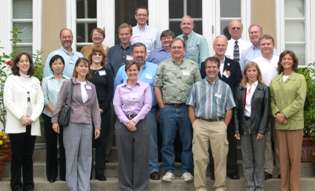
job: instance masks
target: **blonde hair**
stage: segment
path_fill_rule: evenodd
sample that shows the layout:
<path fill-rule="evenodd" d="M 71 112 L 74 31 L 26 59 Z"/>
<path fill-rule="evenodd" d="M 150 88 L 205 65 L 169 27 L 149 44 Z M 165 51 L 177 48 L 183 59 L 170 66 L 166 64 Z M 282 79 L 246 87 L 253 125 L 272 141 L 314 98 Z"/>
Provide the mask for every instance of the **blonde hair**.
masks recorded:
<path fill-rule="evenodd" d="M 261 72 L 259 68 L 258 64 L 252 61 L 247 64 L 246 65 L 243 73 L 243 77 L 241 83 L 239 84 L 243 87 L 246 87 L 246 85 L 248 82 L 249 81 L 247 76 L 246 75 L 247 70 L 253 67 L 255 67 L 257 71 L 257 78 L 258 82 L 261 82 L 262 81 L 262 77 Z"/>

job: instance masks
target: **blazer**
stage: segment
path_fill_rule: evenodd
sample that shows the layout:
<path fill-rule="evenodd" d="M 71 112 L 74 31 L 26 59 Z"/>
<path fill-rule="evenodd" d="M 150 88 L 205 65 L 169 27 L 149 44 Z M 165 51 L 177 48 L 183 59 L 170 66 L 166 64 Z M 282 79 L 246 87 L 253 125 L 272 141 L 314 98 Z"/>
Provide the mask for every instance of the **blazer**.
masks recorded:
<path fill-rule="evenodd" d="M 68 96 L 70 96 L 71 82 L 73 86 L 71 108 L 70 119 L 70 123 L 88 124 L 92 125 L 93 124 L 95 128 L 101 128 L 100 122 L 101 122 L 99 106 L 97 99 L 96 90 L 94 84 L 88 81 L 85 86 L 88 95 L 88 99 L 84 104 L 81 96 L 81 86 L 80 82 L 73 78 L 72 79 L 64 81 L 59 92 L 55 112 L 53 113 L 51 123 L 57 123 L 58 119 L 59 111 L 66 101 Z"/>
<path fill-rule="evenodd" d="M 283 124 L 275 123 L 275 128 L 278 130 L 295 130 L 304 128 L 304 105 L 306 97 L 307 87 L 305 77 L 301 74 L 293 72 L 284 83 L 282 79 L 284 74 L 280 74 L 274 77 L 272 81 L 270 86 L 271 96 L 271 100 L 272 114 L 275 116 L 277 112 L 282 112 L 288 119 L 288 124 Z"/>
<path fill-rule="evenodd" d="M 251 101 L 251 110 L 250 123 L 251 121 L 250 131 L 256 134 L 259 133 L 264 134 L 267 130 L 270 110 L 269 91 L 267 86 L 260 82 L 259 82 L 253 95 Z M 243 125 L 244 117 L 245 104 L 246 88 L 241 86 L 239 86 L 236 91 L 236 95 L 235 99 L 236 103 L 236 108 L 234 109 L 234 113 L 235 133 L 245 134 L 243 133 L 245 132 L 249 132 L 248 129 L 244 129 Z"/>
<path fill-rule="evenodd" d="M 219 73 L 219 78 L 228 84 L 232 90 L 234 96 L 235 94 L 236 88 L 238 87 L 241 81 L 242 77 L 242 75 L 239 63 L 227 57 L 225 57 L 223 71 L 225 71 L 227 75 L 226 75 Z M 201 65 L 200 71 L 202 78 L 206 77 L 205 67 L 205 63 L 204 61 Z"/>
<path fill-rule="evenodd" d="M 32 121 L 31 128 L 31 136 L 41 136 L 40 127 L 40 123 L 39 116 L 41 115 L 44 105 L 44 98 L 42 90 L 40 85 L 40 81 L 35 77 L 31 77 L 14 75 L 10 75 L 6 80 L 4 87 L 4 93 L 3 97 L 4 101 L 4 105 L 7 111 L 6 118 L 6 123 L 5 132 L 9 134 L 26 133 L 26 127 L 22 125 L 19 120 L 22 116 L 26 114 L 27 108 L 27 96 L 28 96 L 27 92 L 29 92 L 31 103 L 32 112 L 31 117 Z"/>

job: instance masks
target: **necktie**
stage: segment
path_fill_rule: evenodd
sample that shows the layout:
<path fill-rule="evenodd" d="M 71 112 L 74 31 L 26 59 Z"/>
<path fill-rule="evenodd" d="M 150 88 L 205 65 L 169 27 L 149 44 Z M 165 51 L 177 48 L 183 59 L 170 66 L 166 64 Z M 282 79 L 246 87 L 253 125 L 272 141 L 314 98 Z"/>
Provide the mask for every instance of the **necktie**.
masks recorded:
<path fill-rule="evenodd" d="M 240 60 L 239 61 L 240 55 L 238 41 L 235 41 L 234 49 L 233 53 L 233 57 L 235 61 L 239 62 Z"/>
<path fill-rule="evenodd" d="M 185 35 L 183 37 L 185 45 L 186 47 L 187 43 L 188 37 L 189 36 Z"/>

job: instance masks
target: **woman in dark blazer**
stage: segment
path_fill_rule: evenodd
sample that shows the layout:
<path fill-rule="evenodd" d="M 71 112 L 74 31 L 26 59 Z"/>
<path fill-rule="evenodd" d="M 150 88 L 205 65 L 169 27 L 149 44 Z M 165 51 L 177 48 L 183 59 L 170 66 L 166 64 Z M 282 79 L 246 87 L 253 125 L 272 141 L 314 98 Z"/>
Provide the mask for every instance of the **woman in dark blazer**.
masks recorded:
<path fill-rule="evenodd" d="M 234 113 L 235 125 L 235 138 L 239 141 L 240 139 L 243 163 L 243 171 L 246 182 L 247 183 L 246 188 L 247 191 L 260 191 L 264 190 L 264 162 L 265 140 L 264 136 L 267 129 L 269 109 L 269 94 L 268 87 L 261 82 L 261 73 L 257 64 L 252 61 L 245 66 L 242 82 L 236 91 L 236 108 Z"/>

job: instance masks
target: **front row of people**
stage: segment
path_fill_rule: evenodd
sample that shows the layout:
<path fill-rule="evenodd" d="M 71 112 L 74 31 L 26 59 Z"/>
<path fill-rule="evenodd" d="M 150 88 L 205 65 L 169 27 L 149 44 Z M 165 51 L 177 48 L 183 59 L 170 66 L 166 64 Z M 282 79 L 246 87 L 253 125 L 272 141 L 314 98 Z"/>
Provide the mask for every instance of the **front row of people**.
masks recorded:
<path fill-rule="evenodd" d="M 300 161 L 303 132 L 303 108 L 306 95 L 306 85 L 305 78 L 296 72 L 298 61 L 293 51 L 282 51 L 278 64 L 279 74 L 273 79 L 269 88 L 261 82 L 261 73 L 258 65 L 254 62 L 248 63 L 245 67 L 242 81 L 236 91 L 234 100 L 231 88 L 218 77 L 220 69 L 220 60 L 216 57 L 207 58 L 204 66 L 206 77 L 201 80 L 197 65 L 184 58 L 184 42 L 177 38 L 171 45 L 171 59 L 158 66 L 154 88 L 137 78 L 142 65 L 134 61 L 125 65 L 124 69 L 126 74 L 125 81 L 116 88 L 113 104 L 118 119 L 115 126 L 119 163 L 119 186 L 121 190 L 148 190 L 149 168 L 150 132 L 148 115 L 152 110 L 155 97 L 161 110 L 160 116 L 163 135 L 162 152 L 162 161 L 167 172 L 161 179 L 170 182 L 174 177 L 174 157 L 173 138 L 179 128 L 182 146 L 182 178 L 188 182 L 193 180 L 192 170 L 194 170 L 194 184 L 197 191 L 206 191 L 206 171 L 209 159 L 208 151 L 210 146 L 213 154 L 215 179 L 214 187 L 217 191 L 226 190 L 226 161 L 228 149 L 227 128 L 234 114 L 235 137 L 241 144 L 244 177 L 246 181 L 246 190 L 264 190 L 264 162 L 265 134 L 268 130 L 269 124 L 274 119 L 279 147 L 281 182 L 281 190 L 299 190 Z M 104 125 L 110 114 L 106 113 L 110 105 L 111 94 L 105 101 L 103 88 L 111 89 L 112 81 L 103 79 L 109 71 L 100 64 L 102 50 L 95 50 L 91 56 L 93 64 L 84 58 L 79 58 L 75 65 L 72 79 L 66 79 L 62 74 L 64 62 L 61 56 L 52 57 L 50 64 L 53 76 L 43 81 L 43 95 L 39 80 L 32 75 L 34 68 L 30 54 L 22 53 L 17 56 L 12 67 L 12 74 L 7 78 L 4 88 L 4 102 L 7 112 L 6 131 L 10 136 L 12 147 L 11 178 L 11 187 L 13 191 L 34 191 L 32 155 L 34 151 L 35 137 L 40 135 L 39 118 L 45 105 L 43 115 L 45 124 L 49 126 L 51 121 L 52 130 L 46 128 L 45 135 L 50 142 L 47 146 L 50 151 L 47 156 L 48 160 L 46 172 L 49 181 L 54 182 L 58 176 L 56 143 L 59 138 L 60 148 L 65 148 L 65 163 L 63 149 L 61 149 L 60 179 L 65 179 L 70 191 L 90 190 L 89 180 L 91 175 L 92 153 L 92 131 L 95 139 L 102 136 Z M 66 127 L 60 127 L 58 123 L 58 114 L 61 108 L 70 98 L 71 110 L 70 124 Z M 96 175 L 100 179 L 104 178 L 104 166 L 99 166 L 102 172 L 98 171 Z M 104 152 L 104 146 L 100 146 L 100 152 Z M 194 168 L 191 163 L 193 153 Z M 92 78 L 89 74 L 92 68 Z"/>

